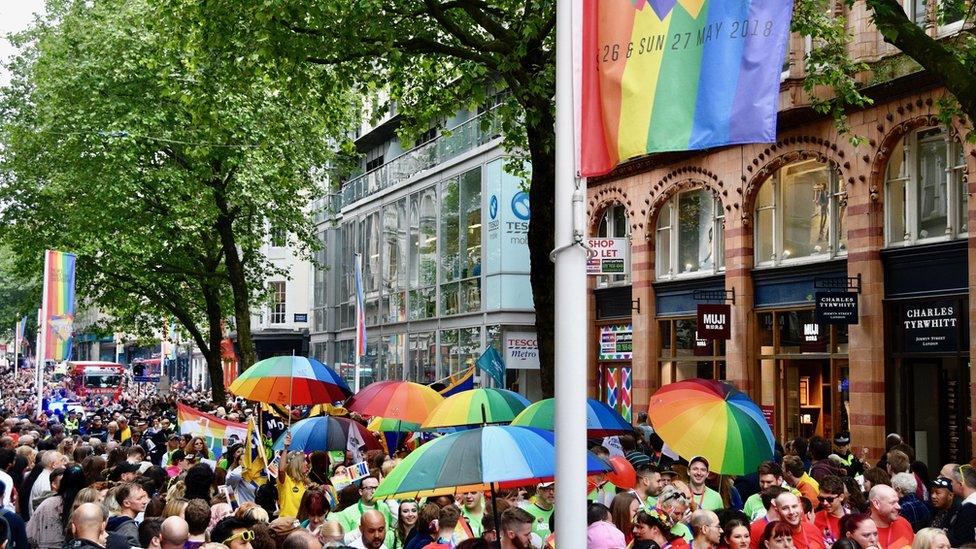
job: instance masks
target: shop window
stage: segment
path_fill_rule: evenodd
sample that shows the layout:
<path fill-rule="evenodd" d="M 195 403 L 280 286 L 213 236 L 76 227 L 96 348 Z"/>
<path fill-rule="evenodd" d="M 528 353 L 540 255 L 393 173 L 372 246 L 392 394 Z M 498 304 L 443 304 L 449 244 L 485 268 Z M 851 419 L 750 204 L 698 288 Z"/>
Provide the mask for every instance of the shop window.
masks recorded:
<path fill-rule="evenodd" d="M 617 204 L 606 209 L 601 218 L 597 231 L 597 237 L 614 238 L 624 238 L 629 236 L 630 232 L 625 206 Z M 597 277 L 597 287 L 603 287 L 621 284 L 630 284 L 630 273 L 617 275 L 601 275 Z"/>
<path fill-rule="evenodd" d="M 410 197 L 410 262 L 409 283 L 411 290 L 409 294 L 409 319 L 416 320 L 434 317 L 436 312 L 435 291 L 437 264 L 436 252 L 437 248 L 437 229 L 436 194 L 434 188 L 429 188 Z"/>
<path fill-rule="evenodd" d="M 409 380 L 417 382 L 427 384 L 431 383 L 437 379 L 434 332 L 409 333 L 408 344 L 409 368 L 410 375 Z"/>
<path fill-rule="evenodd" d="M 659 364 L 663 382 L 667 383 L 695 377 L 720 380 L 726 378 L 726 366 L 725 362 L 726 340 L 702 340 L 697 337 L 697 322 L 695 318 L 676 318 L 658 320 L 660 340 L 659 353 Z"/>
<path fill-rule="evenodd" d="M 677 194 L 668 201 L 659 214 L 657 225 L 656 256 L 656 270 L 658 280 L 684 276 L 710 275 L 724 270 L 724 211 L 717 195 L 706 189 L 696 189 Z"/>
<path fill-rule="evenodd" d="M 407 284 L 409 237 L 409 229 L 407 215 L 407 199 L 401 199 L 395 203 L 387 205 L 383 211 L 383 242 L 385 262 L 383 274 L 383 290 L 389 297 L 389 314 L 387 318 L 389 322 L 407 321 L 406 294 Z"/>
<path fill-rule="evenodd" d="M 474 366 L 477 359 L 480 355 L 480 347 L 481 335 L 479 327 L 445 330 L 440 332 L 440 360 L 441 368 L 440 377 L 447 377 Z"/>
<path fill-rule="evenodd" d="M 477 311 L 481 309 L 480 278 L 482 269 L 481 172 L 480 167 L 445 181 L 441 185 L 440 270 L 441 292 L 441 315 L 447 315 Z"/>
<path fill-rule="evenodd" d="M 772 266 L 807 261 L 827 260 L 847 253 L 846 226 L 847 193 L 845 185 L 831 166 L 814 160 L 809 160 L 783 167 L 764 183 L 757 195 L 755 213 L 755 260 L 757 266 Z"/>
<path fill-rule="evenodd" d="M 962 147 L 942 128 L 929 128 L 913 132 L 896 143 L 886 169 L 886 232 L 888 244 L 894 246 L 908 246 L 921 243 L 967 237 L 968 230 L 968 197 L 963 179 L 965 164 Z"/>

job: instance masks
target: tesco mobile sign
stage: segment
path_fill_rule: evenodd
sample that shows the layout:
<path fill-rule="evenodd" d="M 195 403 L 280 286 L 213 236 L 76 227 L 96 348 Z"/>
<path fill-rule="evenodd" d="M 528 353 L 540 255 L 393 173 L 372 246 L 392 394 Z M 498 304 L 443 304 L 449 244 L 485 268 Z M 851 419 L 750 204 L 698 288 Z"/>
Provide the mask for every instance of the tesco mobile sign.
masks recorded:
<path fill-rule="evenodd" d="M 589 238 L 587 242 L 589 246 L 596 253 L 587 260 L 587 275 L 620 275 L 629 273 L 630 267 L 630 243 L 628 238 Z"/>

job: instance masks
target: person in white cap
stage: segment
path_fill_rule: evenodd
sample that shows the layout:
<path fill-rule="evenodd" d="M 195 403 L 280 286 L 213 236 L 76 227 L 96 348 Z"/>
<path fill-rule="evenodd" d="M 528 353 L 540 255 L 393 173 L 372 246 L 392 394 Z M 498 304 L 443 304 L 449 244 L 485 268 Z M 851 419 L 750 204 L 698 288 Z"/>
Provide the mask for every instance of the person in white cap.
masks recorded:
<path fill-rule="evenodd" d="M 550 534 L 549 521 L 554 509 L 554 495 L 555 491 L 554 482 L 542 482 L 537 485 L 536 495 L 532 497 L 527 501 L 523 501 L 520 506 L 523 509 L 533 517 L 532 532 L 544 541 Z"/>

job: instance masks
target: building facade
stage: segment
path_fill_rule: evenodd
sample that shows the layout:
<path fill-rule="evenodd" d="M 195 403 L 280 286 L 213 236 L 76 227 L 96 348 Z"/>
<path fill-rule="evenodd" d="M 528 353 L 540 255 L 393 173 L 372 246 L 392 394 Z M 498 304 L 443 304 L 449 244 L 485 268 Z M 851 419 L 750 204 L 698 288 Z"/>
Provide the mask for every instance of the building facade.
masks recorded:
<path fill-rule="evenodd" d="M 395 378 L 432 384 L 471 367 L 488 345 L 494 345 L 506 360 L 509 373 L 505 385 L 535 398 L 540 394 L 526 235 L 530 213 L 527 193 L 521 188 L 521 179 L 508 173 L 500 135 L 490 109 L 461 109 L 451 118 L 432 128 L 410 149 L 394 135 L 400 118 L 391 116 L 357 138 L 364 173 L 342 184 L 340 193 L 317 201 L 319 238 L 323 244 L 314 274 L 311 345 L 314 356 L 335 367 L 353 384 L 356 299 L 355 264 L 357 254 L 361 257 L 364 309 L 367 338 L 366 355 L 361 358 L 360 384 Z M 481 385 L 492 384 L 485 376 Z"/>
<path fill-rule="evenodd" d="M 629 237 L 632 264 L 628 275 L 591 280 L 590 306 L 592 323 L 589 377 L 590 393 L 619 398 L 621 371 L 632 385 L 629 396 L 636 410 L 645 409 L 652 391 L 664 384 L 692 377 L 726 379 L 749 393 L 762 407 L 779 440 L 850 430 L 855 447 L 867 447 L 874 458 L 881 454 L 886 432 L 900 432 L 930 466 L 967 461 L 973 456 L 971 355 L 976 324 L 968 309 L 976 288 L 976 236 L 967 230 L 976 215 L 969 176 L 976 167 L 976 149 L 962 137 L 969 131 L 955 120 L 947 126 L 939 120 L 939 102 L 948 94 L 923 72 L 914 72 L 898 51 L 883 42 L 862 2 L 843 12 L 855 37 L 851 53 L 874 68 L 863 80 L 874 105 L 848 115 L 853 133 L 865 139 L 857 147 L 829 121 L 815 114 L 803 89 L 803 57 L 813 42 L 794 34 L 781 86 L 777 142 L 647 157 L 624 165 L 610 175 L 587 183 L 590 235 Z M 818 292 L 838 289 L 858 294 L 856 325 L 818 323 L 813 305 Z M 731 303 L 731 336 L 727 341 L 697 338 L 697 304 Z M 905 2 L 910 14 L 934 36 L 947 37 L 959 31 L 961 21 L 937 24 L 932 3 Z M 632 341 L 631 352 L 613 353 L 613 341 Z"/>

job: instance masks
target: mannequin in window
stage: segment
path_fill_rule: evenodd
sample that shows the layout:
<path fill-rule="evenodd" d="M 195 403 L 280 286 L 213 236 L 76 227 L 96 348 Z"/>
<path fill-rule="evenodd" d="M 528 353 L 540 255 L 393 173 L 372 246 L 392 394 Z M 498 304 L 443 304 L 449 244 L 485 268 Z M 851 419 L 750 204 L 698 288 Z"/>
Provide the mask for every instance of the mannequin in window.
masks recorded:
<path fill-rule="evenodd" d="M 818 236 L 817 241 L 822 241 L 826 239 L 828 215 L 829 199 L 828 193 L 826 185 L 817 184 L 814 188 L 814 202 L 818 209 L 820 219 L 819 224 Z"/>

